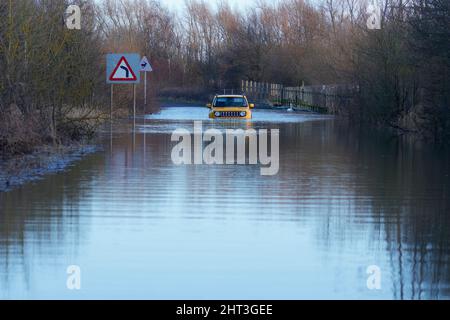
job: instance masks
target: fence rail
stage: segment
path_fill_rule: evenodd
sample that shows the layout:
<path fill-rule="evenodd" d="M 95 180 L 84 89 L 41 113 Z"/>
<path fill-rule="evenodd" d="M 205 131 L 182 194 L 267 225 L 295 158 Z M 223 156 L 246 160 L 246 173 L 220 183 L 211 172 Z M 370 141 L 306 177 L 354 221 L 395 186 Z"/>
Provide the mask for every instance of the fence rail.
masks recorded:
<path fill-rule="evenodd" d="M 241 82 L 241 89 L 249 98 L 261 102 L 265 102 L 273 106 L 282 105 L 287 105 L 310 109 L 318 111 L 336 114 L 344 108 L 348 108 L 353 101 L 358 90 L 357 86 L 349 85 L 327 85 L 313 86 L 285 87 L 280 84 L 258 82 L 243 80 Z"/>

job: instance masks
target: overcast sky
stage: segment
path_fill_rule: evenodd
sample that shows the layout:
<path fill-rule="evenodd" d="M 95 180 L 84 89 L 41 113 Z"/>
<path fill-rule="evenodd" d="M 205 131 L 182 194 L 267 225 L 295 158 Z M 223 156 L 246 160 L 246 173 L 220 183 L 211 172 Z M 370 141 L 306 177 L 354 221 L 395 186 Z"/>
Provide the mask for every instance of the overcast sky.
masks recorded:
<path fill-rule="evenodd" d="M 254 3 L 254 0 L 228 0 L 228 1 L 232 7 L 233 8 L 237 8 L 244 11 Z M 160 0 L 162 4 L 170 9 L 181 10 L 184 8 L 185 0 Z M 205 2 L 212 4 L 211 5 L 215 6 L 217 2 L 216 0 L 208 1 Z"/>

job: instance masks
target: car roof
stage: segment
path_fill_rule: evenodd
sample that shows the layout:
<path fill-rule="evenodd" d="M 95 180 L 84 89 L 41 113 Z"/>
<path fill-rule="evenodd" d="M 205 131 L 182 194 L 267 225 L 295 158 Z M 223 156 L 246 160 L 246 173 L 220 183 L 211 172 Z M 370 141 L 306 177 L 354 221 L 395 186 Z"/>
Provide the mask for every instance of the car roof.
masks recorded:
<path fill-rule="evenodd" d="M 216 97 L 221 98 L 242 98 L 246 96 L 242 95 L 216 95 Z"/>

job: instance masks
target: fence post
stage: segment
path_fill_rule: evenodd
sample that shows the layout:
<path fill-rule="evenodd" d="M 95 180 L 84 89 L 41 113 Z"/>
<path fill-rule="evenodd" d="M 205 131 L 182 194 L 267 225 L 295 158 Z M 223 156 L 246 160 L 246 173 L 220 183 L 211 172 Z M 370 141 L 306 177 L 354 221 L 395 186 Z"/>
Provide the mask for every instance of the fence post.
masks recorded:
<path fill-rule="evenodd" d="M 278 85 L 279 91 L 280 104 L 284 103 L 283 102 L 283 88 L 281 84 Z"/>
<path fill-rule="evenodd" d="M 278 102 L 276 103 L 279 103 L 280 95 L 279 90 L 279 86 L 278 84 L 274 84 L 274 88 L 275 92 L 274 91 L 276 101 Z"/>

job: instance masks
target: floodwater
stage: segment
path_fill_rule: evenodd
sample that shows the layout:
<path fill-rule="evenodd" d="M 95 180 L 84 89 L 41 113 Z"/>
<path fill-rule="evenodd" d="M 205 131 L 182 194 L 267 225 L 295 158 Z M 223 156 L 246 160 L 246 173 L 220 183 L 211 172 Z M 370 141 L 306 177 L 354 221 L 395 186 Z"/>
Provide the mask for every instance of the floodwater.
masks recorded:
<path fill-rule="evenodd" d="M 156 299 L 450 299 L 450 158 L 447 153 L 424 146 L 417 146 L 379 135 L 350 129 L 329 117 L 283 111 L 255 110 L 252 121 L 216 121 L 207 119 L 207 109 L 198 107 L 166 107 L 159 114 L 138 118 L 134 135 L 130 124 L 117 124 L 103 131 L 104 150 L 89 155 L 66 170 L 0 195 L 0 298 L 101 299 L 105 298 Z M 279 173 L 272 176 L 261 176 L 260 165 L 174 165 L 171 159 L 172 142 L 170 136 L 174 129 L 183 128 L 192 131 L 194 120 L 203 120 L 203 128 L 263 128 L 280 130 Z M 68 290 L 68 265 L 80 266 L 81 290 Z M 369 289 L 366 282 L 375 276 L 380 280 L 380 289 Z M 372 275 L 365 272 L 370 265 L 377 265 L 380 272 Z"/>

